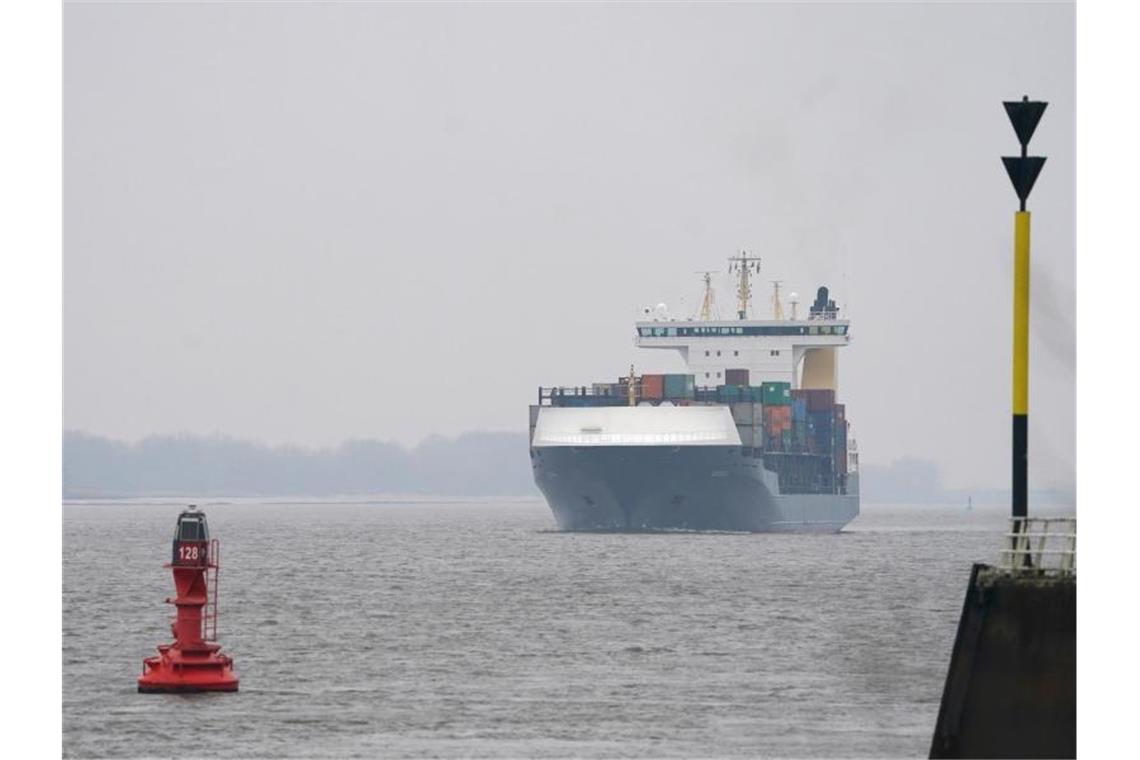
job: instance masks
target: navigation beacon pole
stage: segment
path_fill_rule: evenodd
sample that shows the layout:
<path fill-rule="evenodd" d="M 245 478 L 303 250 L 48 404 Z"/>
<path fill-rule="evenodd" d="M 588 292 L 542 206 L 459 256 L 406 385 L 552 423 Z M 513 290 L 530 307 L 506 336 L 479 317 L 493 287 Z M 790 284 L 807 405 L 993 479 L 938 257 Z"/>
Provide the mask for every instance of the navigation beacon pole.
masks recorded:
<path fill-rule="evenodd" d="M 1047 106 L 1046 102 L 1029 100 L 1027 95 L 1020 101 L 1008 101 L 1003 104 L 1020 143 L 1021 150 L 1019 157 L 1001 157 L 1020 202 L 1019 211 L 1015 214 L 1014 237 L 1013 385 L 1012 396 L 1012 518 L 1027 518 L 1028 486 L 1027 468 L 1028 426 L 1029 305 L 1030 277 L 1030 214 L 1026 209 L 1026 202 L 1046 158 L 1027 155 L 1028 144 Z"/>
<path fill-rule="evenodd" d="M 180 514 L 176 526 L 172 550 L 172 562 L 163 566 L 172 569 L 177 597 L 165 601 L 176 606 L 176 617 L 171 626 L 175 642 L 158 646 L 159 656 L 147 658 L 144 662 L 143 674 L 138 678 L 138 691 L 146 693 L 175 692 L 238 691 L 239 680 L 233 671 L 233 659 L 221 653 L 216 638 L 218 576 L 220 553 L 219 540 L 209 538 L 206 516 L 192 506 Z"/>
<path fill-rule="evenodd" d="M 1003 104 L 1021 144 L 1021 156 L 1001 158 L 1021 204 L 1014 223 L 1014 284 L 1012 513 L 1008 548 L 1002 550 L 999 566 L 974 563 L 953 647 L 930 751 L 930 758 L 1021 757 L 1076 757 L 1076 518 L 1027 517 L 1027 480 L 1030 234 L 1030 216 L 1025 203 L 1046 158 L 1028 155 L 1027 146 L 1047 104 L 1025 98 Z"/>

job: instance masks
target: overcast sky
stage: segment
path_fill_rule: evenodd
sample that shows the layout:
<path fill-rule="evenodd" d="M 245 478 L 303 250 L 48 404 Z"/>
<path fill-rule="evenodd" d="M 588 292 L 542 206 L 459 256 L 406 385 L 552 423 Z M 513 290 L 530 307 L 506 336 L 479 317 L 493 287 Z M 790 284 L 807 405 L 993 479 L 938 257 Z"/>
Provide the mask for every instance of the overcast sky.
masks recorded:
<path fill-rule="evenodd" d="M 121 3 L 65 6 L 65 427 L 127 439 L 185 430 L 321 447 L 359 436 L 414 444 L 431 434 L 524 429 L 538 384 L 587 384 L 629 371 L 679 371 L 679 357 L 634 349 L 632 321 L 639 306 L 664 301 L 676 316 L 694 309 L 702 288 L 694 270 L 725 268 L 725 259 L 743 247 L 763 257 L 757 316 L 768 315 L 768 279 L 806 295 L 824 283 L 853 320 L 853 342 L 840 356 L 840 390 L 865 461 L 885 464 L 908 454 L 938 461 L 948 486 L 1002 486 L 1009 478 L 1013 194 L 998 157 L 1018 149 L 1000 102 L 1027 94 L 1050 102 L 1031 149 L 1050 157 L 1030 201 L 1033 218 L 1030 475 L 1032 487 L 1072 485 L 1075 453 L 1074 10 L 1067 4 L 1005 4 L 453 6 Z M 727 314 L 732 296 L 722 279 L 718 295 Z"/>

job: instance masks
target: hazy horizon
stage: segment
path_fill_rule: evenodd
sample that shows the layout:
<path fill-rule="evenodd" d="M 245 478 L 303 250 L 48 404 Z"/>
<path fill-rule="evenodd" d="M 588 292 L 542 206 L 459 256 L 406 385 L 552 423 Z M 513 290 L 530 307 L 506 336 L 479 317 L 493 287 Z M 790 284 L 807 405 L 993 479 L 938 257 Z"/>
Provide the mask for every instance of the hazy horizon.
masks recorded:
<path fill-rule="evenodd" d="M 537 385 L 585 385 L 627 372 L 681 371 L 679 356 L 634 349 L 632 323 L 639 306 L 665 301 L 678 317 L 693 310 L 701 289 L 694 270 L 724 270 L 725 258 L 743 248 L 762 256 L 764 271 L 752 311 L 767 316 L 771 278 L 803 295 L 826 283 L 852 322 L 853 341 L 840 357 L 840 389 L 865 465 L 884 465 L 908 456 L 937 463 L 947 487 L 1002 487 L 1009 479 L 1012 215 L 1017 203 L 998 159 L 1018 149 L 1000 102 L 1027 94 L 1050 102 L 1031 149 L 1049 159 L 1033 192 L 1030 487 L 1071 489 L 1075 480 L 1075 17 L 1073 4 L 644 5 L 66 4 L 64 14 L 64 427 L 124 441 L 182 432 L 321 449 L 360 438 L 415 443 L 475 431 L 524 432 Z M 731 301 L 722 277 L 718 293 L 724 312 Z"/>
<path fill-rule="evenodd" d="M 290 445 L 273 446 L 227 436 L 155 435 L 130 443 L 74 431 L 64 432 L 63 492 L 66 499 L 157 497 L 268 497 L 397 496 L 542 498 L 531 476 L 526 432 L 470 432 L 451 437 L 434 436 L 413 447 L 376 439 L 352 439 L 335 447 L 307 448 Z M 887 465 L 864 465 L 860 472 L 860 493 L 866 503 L 950 504 L 1001 505 L 1008 509 L 1008 489 L 973 486 L 949 489 L 936 462 L 906 456 Z M 1075 508 L 1075 493 L 1065 489 L 1037 490 L 1029 493 L 1035 508 Z"/>

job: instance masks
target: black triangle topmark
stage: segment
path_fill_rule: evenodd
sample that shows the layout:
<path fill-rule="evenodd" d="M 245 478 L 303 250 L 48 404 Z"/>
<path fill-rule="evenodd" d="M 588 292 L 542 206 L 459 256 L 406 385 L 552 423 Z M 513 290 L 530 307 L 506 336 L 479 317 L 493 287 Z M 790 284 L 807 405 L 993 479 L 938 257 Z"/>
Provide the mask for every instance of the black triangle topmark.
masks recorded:
<path fill-rule="evenodd" d="M 1021 210 L 1025 211 L 1025 203 L 1047 158 L 1036 156 L 1027 156 L 1025 157 L 1002 157 L 1003 163 L 1021 203 Z"/>
<path fill-rule="evenodd" d="M 1048 104 L 1042 101 L 1029 101 L 1027 96 L 1020 101 L 1005 101 L 1003 104 L 1023 150 L 1027 146 Z"/>

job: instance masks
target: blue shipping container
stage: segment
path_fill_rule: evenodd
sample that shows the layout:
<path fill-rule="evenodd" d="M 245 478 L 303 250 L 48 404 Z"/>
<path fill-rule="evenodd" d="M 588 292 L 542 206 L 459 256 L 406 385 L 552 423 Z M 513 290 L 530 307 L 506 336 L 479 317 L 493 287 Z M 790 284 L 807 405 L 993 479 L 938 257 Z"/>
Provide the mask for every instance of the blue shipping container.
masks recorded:
<path fill-rule="evenodd" d="M 721 385 L 717 386 L 718 400 L 725 403 L 737 402 L 741 400 L 741 386 L 731 385 Z"/>

